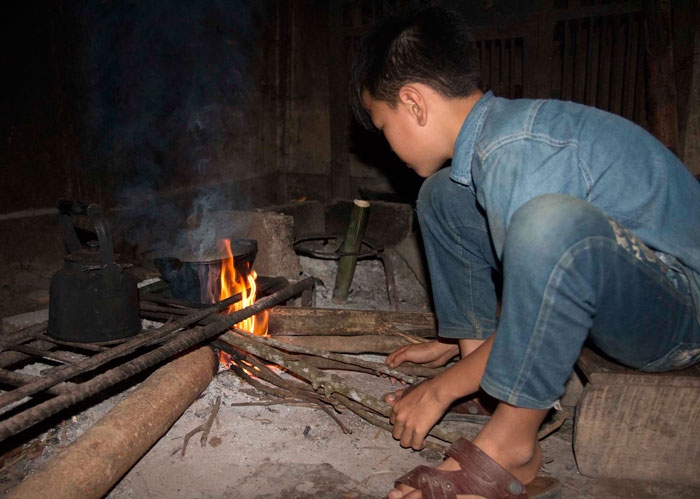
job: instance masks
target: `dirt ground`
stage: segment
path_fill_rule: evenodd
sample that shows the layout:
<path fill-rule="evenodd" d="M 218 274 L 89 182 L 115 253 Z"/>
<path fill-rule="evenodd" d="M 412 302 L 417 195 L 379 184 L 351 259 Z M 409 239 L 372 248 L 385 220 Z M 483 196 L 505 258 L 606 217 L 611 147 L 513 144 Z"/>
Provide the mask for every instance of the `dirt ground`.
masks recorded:
<path fill-rule="evenodd" d="M 108 499 L 161 498 L 215 499 L 227 497 L 264 499 L 281 498 L 383 498 L 397 477 L 417 465 L 438 463 L 443 457 L 434 452 L 402 449 L 390 434 L 346 412 L 338 417 L 353 432 L 346 435 L 328 415 L 314 408 L 283 405 L 263 405 L 266 398 L 228 371 L 220 371 L 198 399 L 114 487 L 108 495 Z M 572 421 L 570 417 L 560 429 L 542 441 L 544 458 L 541 472 L 561 480 L 564 499 L 612 498 L 670 499 L 700 497 L 700 489 L 676 484 L 583 477 L 578 473 L 572 449 Z M 92 407 L 83 408 L 22 446 L 20 451 L 4 458 L 0 472 L 0 494 L 10 490 L 25 477 L 37 471 L 62 449 L 66 447 L 133 389 L 127 389 Z M 389 309 L 383 270 L 378 261 L 359 262 L 347 308 Z M 429 310 L 428 294 L 406 265 L 399 258 L 395 262 L 400 310 Z M 333 307 L 330 298 L 334 277 L 335 262 L 302 258 L 304 273 L 320 279 L 315 298 L 316 307 Z M 342 374 L 366 393 L 380 395 L 395 389 L 388 379 L 371 376 Z M 219 395 L 222 402 L 206 445 L 200 445 L 199 434 L 192 438 L 183 453 L 184 435 L 207 420 Z M 46 274 L 33 269 L 38 278 L 16 277 L 23 285 L 24 301 L 29 294 L 40 305 L 48 285 Z M 450 423 L 470 438 L 479 430 L 478 424 Z"/>

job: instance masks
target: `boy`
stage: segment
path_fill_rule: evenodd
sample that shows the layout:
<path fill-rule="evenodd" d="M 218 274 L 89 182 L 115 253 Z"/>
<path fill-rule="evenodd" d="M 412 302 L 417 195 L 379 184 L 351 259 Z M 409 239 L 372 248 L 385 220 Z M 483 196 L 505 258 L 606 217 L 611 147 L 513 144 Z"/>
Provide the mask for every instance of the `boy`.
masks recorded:
<path fill-rule="evenodd" d="M 437 468 L 420 467 L 401 478 L 388 497 L 452 497 L 470 494 L 486 497 L 558 497 L 556 481 L 536 477 L 541 457 L 536 432 L 548 411 L 558 400 L 587 339 L 615 360 L 630 367 L 651 371 L 679 369 L 700 361 L 700 186 L 672 153 L 639 126 L 603 111 L 567 102 L 501 99 L 479 90 L 479 73 L 470 62 L 470 41 L 465 23 L 456 13 L 435 7 L 384 20 L 365 37 L 351 77 L 353 112 L 366 127 L 381 130 L 398 157 L 425 179 L 416 203 L 427 255 L 441 340 L 395 351 L 386 360 L 393 368 L 406 360 L 433 365 L 446 362 L 459 351 L 463 358 L 443 373 L 406 390 L 388 395 L 394 436 L 405 447 L 421 448 L 426 435 L 454 400 L 476 392 L 480 387 L 500 403 L 473 443 L 461 439 Z M 502 275 L 502 305 L 499 315 L 492 271 Z M 441 168 L 450 159 L 451 168 Z"/>

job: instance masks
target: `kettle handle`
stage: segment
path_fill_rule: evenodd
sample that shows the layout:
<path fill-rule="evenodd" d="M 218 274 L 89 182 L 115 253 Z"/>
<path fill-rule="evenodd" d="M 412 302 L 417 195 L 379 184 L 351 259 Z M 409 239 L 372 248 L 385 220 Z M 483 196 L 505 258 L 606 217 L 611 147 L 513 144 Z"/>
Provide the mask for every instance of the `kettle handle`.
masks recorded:
<path fill-rule="evenodd" d="M 113 242 L 109 226 L 102 214 L 101 208 L 96 204 L 90 204 L 87 209 L 87 213 L 93 222 L 98 236 L 100 252 L 100 260 L 103 267 L 112 264 L 114 260 Z"/>
<path fill-rule="evenodd" d="M 89 216 L 95 227 L 98 238 L 100 251 L 100 261 L 103 266 L 113 263 L 114 256 L 113 247 L 113 242 L 109 226 L 102 214 L 100 207 L 96 204 L 87 205 L 79 201 L 75 201 L 61 199 L 57 203 L 59 225 L 68 249 L 70 253 L 83 249 L 73 223 L 73 215 L 85 215 Z"/>
<path fill-rule="evenodd" d="M 73 224 L 73 215 L 86 215 L 87 209 L 87 205 L 81 202 L 68 200 L 64 199 L 60 199 L 57 203 L 58 215 L 58 223 L 69 253 L 73 253 L 79 251 L 82 247 Z"/>

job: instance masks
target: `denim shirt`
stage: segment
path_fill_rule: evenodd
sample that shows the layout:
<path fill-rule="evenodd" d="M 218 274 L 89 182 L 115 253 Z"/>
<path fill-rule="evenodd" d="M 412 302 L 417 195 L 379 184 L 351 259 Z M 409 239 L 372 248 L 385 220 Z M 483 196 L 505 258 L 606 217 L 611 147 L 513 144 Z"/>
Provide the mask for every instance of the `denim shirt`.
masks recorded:
<path fill-rule="evenodd" d="M 527 201 L 542 194 L 559 193 L 583 199 L 600 208 L 610 217 L 632 232 L 649 247 L 665 256 L 664 263 L 680 262 L 687 277 L 700 316 L 700 185 L 675 155 L 649 133 L 635 124 L 611 113 L 574 103 L 552 100 L 504 99 L 487 92 L 476 104 L 465 121 L 458 136 L 453 157 L 451 179 L 472 189 L 486 213 L 492 240 L 497 256 L 501 258 L 508 225 L 515 211 Z"/>

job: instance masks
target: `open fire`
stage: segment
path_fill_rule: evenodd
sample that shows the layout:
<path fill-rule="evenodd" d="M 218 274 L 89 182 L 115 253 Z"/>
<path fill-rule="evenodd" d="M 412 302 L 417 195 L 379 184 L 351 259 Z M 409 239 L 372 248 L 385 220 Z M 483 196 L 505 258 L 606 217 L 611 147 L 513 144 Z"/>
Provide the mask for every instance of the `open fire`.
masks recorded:
<path fill-rule="evenodd" d="M 253 270 L 246 275 L 237 272 L 234 263 L 234 259 L 229 238 L 221 241 L 224 248 L 224 258 L 222 259 L 221 270 L 219 278 L 220 282 L 220 293 L 219 300 L 223 300 L 235 294 L 240 293 L 242 297 L 240 301 L 230 306 L 225 312 L 229 314 L 247 307 L 251 305 L 255 302 L 257 288 L 256 283 L 257 273 Z M 267 333 L 267 311 L 265 310 L 244 320 L 235 326 L 239 329 L 260 336 L 265 336 Z"/>
<path fill-rule="evenodd" d="M 245 276 L 238 273 L 234 264 L 234 258 L 229 239 L 224 239 L 220 241 L 224 248 L 224 258 L 222 259 L 221 270 L 219 277 L 219 301 L 223 300 L 238 293 L 241 293 L 241 300 L 227 308 L 223 313 L 229 314 L 252 305 L 255 301 L 257 288 L 256 282 L 257 274 L 254 270 L 250 270 Z M 235 328 L 260 336 L 267 336 L 268 311 L 264 310 L 236 324 Z M 219 351 L 219 362 L 228 368 L 235 362 L 231 355 L 223 351 Z M 246 369 L 247 374 L 253 373 Z M 255 369 L 251 364 L 250 368 Z"/>

